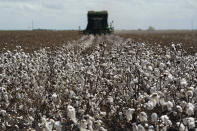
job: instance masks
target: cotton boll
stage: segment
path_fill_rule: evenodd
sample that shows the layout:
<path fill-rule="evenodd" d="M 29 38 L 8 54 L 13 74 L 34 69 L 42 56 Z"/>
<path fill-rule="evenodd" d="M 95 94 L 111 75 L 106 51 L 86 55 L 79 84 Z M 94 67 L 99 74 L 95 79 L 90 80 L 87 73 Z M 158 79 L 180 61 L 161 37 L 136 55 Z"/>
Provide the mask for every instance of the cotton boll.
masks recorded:
<path fill-rule="evenodd" d="M 154 131 L 154 127 L 152 125 L 148 127 L 148 131 Z"/>
<path fill-rule="evenodd" d="M 167 126 L 163 126 L 160 130 L 161 131 L 167 131 Z"/>
<path fill-rule="evenodd" d="M 128 108 L 130 109 L 126 110 L 125 114 L 126 116 L 126 118 L 128 122 L 132 120 L 132 116 L 135 110 L 135 109 Z"/>
<path fill-rule="evenodd" d="M 181 101 L 181 106 L 182 108 L 186 108 L 188 104 L 186 101 Z"/>
<path fill-rule="evenodd" d="M 175 123 L 177 124 L 177 126 L 179 127 L 179 131 L 188 131 L 187 127 L 182 123 L 180 124 L 180 122 Z M 180 127 L 179 126 L 180 126 Z"/>
<path fill-rule="evenodd" d="M 41 125 L 45 124 L 47 121 L 46 116 L 43 116 L 41 119 L 41 123 L 42 121 Z"/>
<path fill-rule="evenodd" d="M 108 130 L 103 127 L 100 127 L 100 131 L 106 131 Z"/>
<path fill-rule="evenodd" d="M 165 115 L 161 116 L 162 123 L 163 122 L 167 125 L 172 125 L 172 122 L 170 121 L 168 116 L 166 115 Z"/>
<path fill-rule="evenodd" d="M 154 73 L 156 76 L 160 76 L 160 72 L 158 68 L 156 68 L 154 69 Z"/>
<path fill-rule="evenodd" d="M 152 65 L 151 67 L 149 64 L 148 69 L 149 71 L 153 71 Z"/>
<path fill-rule="evenodd" d="M 58 99 L 58 97 L 56 93 L 55 92 L 52 96 L 53 101 L 57 101 Z"/>
<path fill-rule="evenodd" d="M 100 112 L 100 114 L 103 118 L 104 117 L 106 116 L 106 112 Z"/>
<path fill-rule="evenodd" d="M 8 123 L 10 122 L 5 122 L 5 124 L 7 127 L 11 127 L 12 126 Z"/>
<path fill-rule="evenodd" d="M 188 87 L 187 90 L 191 90 L 193 92 L 195 90 L 194 87 L 190 86 L 192 87 Z"/>
<path fill-rule="evenodd" d="M 189 129 L 194 129 L 195 127 L 195 122 L 192 118 L 192 120 L 190 120 L 189 125 L 188 123 Z"/>
<path fill-rule="evenodd" d="M 55 127 L 56 131 L 62 131 L 62 126 L 60 121 L 56 121 L 54 124 L 54 129 Z"/>
<path fill-rule="evenodd" d="M 84 116 L 85 119 L 82 120 L 80 124 L 80 130 L 82 131 L 83 130 L 83 131 L 93 131 L 93 128 L 92 128 L 93 123 L 92 120 L 95 120 L 90 116 L 89 115 Z M 86 121 L 85 119 L 87 119 Z M 86 118 L 85 118 L 86 117 Z"/>
<path fill-rule="evenodd" d="M 151 87 L 150 89 L 150 93 L 155 93 L 156 91 L 156 87 Z"/>
<path fill-rule="evenodd" d="M 173 106 L 173 103 L 170 101 L 169 100 L 166 104 L 168 111 L 171 111 Z"/>
<path fill-rule="evenodd" d="M 180 81 L 181 86 L 182 86 L 186 87 L 188 84 L 186 79 L 184 78 L 183 77 Z"/>
<path fill-rule="evenodd" d="M 70 90 L 69 93 L 69 98 L 73 98 L 75 96 L 75 92 L 72 90 Z"/>
<path fill-rule="evenodd" d="M 80 131 L 87 131 L 87 128 L 88 124 L 86 120 L 84 119 L 80 121 L 80 123 L 79 127 Z"/>
<path fill-rule="evenodd" d="M 159 66 L 161 70 L 162 69 L 165 67 L 165 64 L 161 62 Z"/>
<path fill-rule="evenodd" d="M 168 67 L 171 66 L 171 62 L 169 60 L 166 64 Z"/>
<path fill-rule="evenodd" d="M 138 125 L 137 127 L 136 123 L 132 123 L 132 130 L 134 131 L 138 131 Z"/>
<path fill-rule="evenodd" d="M 172 74 L 168 73 L 168 81 L 170 81 L 170 82 L 174 80 L 174 78 Z"/>
<path fill-rule="evenodd" d="M 97 120 L 95 121 L 94 122 L 95 126 L 98 131 L 101 126 L 102 122 L 101 120 Z"/>
<path fill-rule="evenodd" d="M 192 98 L 193 96 L 193 92 L 190 90 L 186 92 L 186 97 Z"/>
<path fill-rule="evenodd" d="M 108 95 L 106 102 L 107 103 L 108 103 L 112 104 L 113 102 L 113 97 L 109 96 Z"/>
<path fill-rule="evenodd" d="M 16 118 L 22 120 L 23 118 L 23 116 L 18 117 Z"/>
<path fill-rule="evenodd" d="M 4 117 L 5 117 L 7 113 L 6 114 L 6 110 L 0 110 L 0 115 Z"/>
<path fill-rule="evenodd" d="M 101 92 L 104 94 L 102 95 L 106 95 L 106 91 Z"/>
<path fill-rule="evenodd" d="M 52 131 L 54 122 L 55 121 L 51 120 L 49 121 L 45 121 L 44 126 L 44 130 L 47 131 Z"/>
<path fill-rule="evenodd" d="M 158 94 L 157 93 L 153 93 L 153 95 L 152 93 L 150 97 L 152 101 L 153 99 L 154 101 L 155 106 L 154 104 L 155 107 L 158 102 L 159 102 L 159 98 L 160 98 Z"/>
<path fill-rule="evenodd" d="M 167 102 L 166 103 L 163 97 L 161 99 L 160 97 L 159 103 L 163 106 L 164 106 L 168 103 Z"/>
<path fill-rule="evenodd" d="M 176 51 L 176 47 L 175 44 L 173 44 L 171 45 L 174 51 Z"/>
<path fill-rule="evenodd" d="M 197 98 L 197 86 L 194 90 L 194 92 Z"/>
<path fill-rule="evenodd" d="M 189 117 L 184 119 L 183 120 L 184 125 L 186 125 L 190 128 L 189 129 L 195 128 L 195 119 L 193 117 Z"/>
<path fill-rule="evenodd" d="M 119 79 L 119 75 L 114 75 L 114 77 L 113 75 L 114 79 Z"/>
<path fill-rule="evenodd" d="M 171 59 L 171 56 L 167 54 L 166 57 L 167 59 Z"/>
<path fill-rule="evenodd" d="M 28 120 L 28 124 L 31 125 L 32 125 L 32 123 L 34 120 L 35 119 L 31 116 L 29 116 Z"/>
<path fill-rule="evenodd" d="M 137 99 L 137 100 L 140 104 L 143 100 L 144 98 L 144 96 L 140 94 Z"/>
<path fill-rule="evenodd" d="M 132 81 L 136 84 L 138 83 L 138 78 L 136 78 Z"/>
<path fill-rule="evenodd" d="M 87 93 L 86 96 L 87 99 L 89 99 L 91 95 L 89 94 L 91 93 Z"/>
<path fill-rule="evenodd" d="M 88 127 L 89 131 L 95 131 L 93 128 L 93 122 L 91 120 L 91 124 L 89 123 L 88 122 Z"/>
<path fill-rule="evenodd" d="M 182 113 L 183 111 L 182 107 L 178 105 L 176 107 L 179 112 Z"/>
<path fill-rule="evenodd" d="M 155 104 L 151 101 L 147 101 L 149 102 L 145 104 L 145 107 L 149 110 L 154 110 L 152 109 L 156 106 L 154 106 Z"/>
<path fill-rule="evenodd" d="M 6 94 L 8 93 L 4 94 L 4 99 L 6 102 L 7 104 L 9 101 L 8 94 Z"/>
<path fill-rule="evenodd" d="M 28 128 L 27 131 L 37 131 L 33 128 Z M 19 129 L 19 127 L 15 127 L 18 129 Z M 44 128 L 43 131 L 45 130 Z"/>
<path fill-rule="evenodd" d="M 152 113 L 151 118 L 152 123 L 153 122 L 157 122 L 158 118 L 158 115 L 156 113 Z"/>
<path fill-rule="evenodd" d="M 180 92 L 181 96 L 179 97 L 184 97 L 185 95 L 185 91 L 186 93 L 185 89 L 181 89 Z"/>
<path fill-rule="evenodd" d="M 144 112 L 140 112 L 139 117 L 140 121 L 143 122 L 147 121 L 147 114 Z"/>
<path fill-rule="evenodd" d="M 24 105 L 20 105 L 19 108 L 21 110 L 23 110 Z"/>
<path fill-rule="evenodd" d="M 67 114 L 70 119 L 75 123 L 77 122 L 76 115 L 75 108 L 69 105 L 67 107 Z"/>
<path fill-rule="evenodd" d="M 194 115 L 194 105 L 192 103 L 188 103 L 186 109 L 186 114 L 189 116 Z"/>
<path fill-rule="evenodd" d="M 4 94 L 8 92 L 7 91 L 5 87 L 0 87 L 0 93 Z M 0 76 L 1 76 L 1 75 L 0 74 Z"/>
<path fill-rule="evenodd" d="M 145 129 L 140 123 L 138 126 L 138 131 L 145 131 Z"/>

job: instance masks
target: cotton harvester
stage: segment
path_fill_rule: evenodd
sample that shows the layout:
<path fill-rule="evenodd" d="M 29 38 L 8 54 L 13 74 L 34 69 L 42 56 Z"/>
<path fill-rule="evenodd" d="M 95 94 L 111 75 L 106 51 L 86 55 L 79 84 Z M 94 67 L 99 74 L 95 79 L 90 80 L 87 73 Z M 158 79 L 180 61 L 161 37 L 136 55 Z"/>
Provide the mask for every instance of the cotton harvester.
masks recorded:
<path fill-rule="evenodd" d="M 113 29 L 112 25 L 113 21 L 112 22 L 109 27 L 108 24 L 108 12 L 106 11 L 88 11 L 87 18 L 88 16 L 88 22 L 86 30 L 82 31 L 86 34 L 103 34 L 112 33 L 114 29 Z"/>

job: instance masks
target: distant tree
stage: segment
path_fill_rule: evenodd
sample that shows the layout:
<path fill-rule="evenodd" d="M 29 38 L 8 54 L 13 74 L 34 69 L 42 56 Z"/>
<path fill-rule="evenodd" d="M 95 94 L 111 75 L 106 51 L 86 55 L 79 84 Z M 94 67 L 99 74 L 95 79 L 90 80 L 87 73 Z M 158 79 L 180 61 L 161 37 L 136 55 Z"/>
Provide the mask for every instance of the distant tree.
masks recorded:
<path fill-rule="evenodd" d="M 147 30 L 150 31 L 154 31 L 156 29 L 154 27 L 150 26 L 149 26 Z"/>
<path fill-rule="evenodd" d="M 142 29 L 140 28 L 136 29 L 139 31 L 142 31 Z"/>

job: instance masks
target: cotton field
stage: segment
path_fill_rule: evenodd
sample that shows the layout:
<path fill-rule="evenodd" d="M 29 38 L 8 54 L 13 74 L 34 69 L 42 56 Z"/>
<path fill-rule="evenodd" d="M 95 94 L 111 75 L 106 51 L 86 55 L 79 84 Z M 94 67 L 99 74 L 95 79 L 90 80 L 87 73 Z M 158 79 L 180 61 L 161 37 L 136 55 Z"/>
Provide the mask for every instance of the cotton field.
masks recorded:
<path fill-rule="evenodd" d="M 7 51 L 0 54 L 0 130 L 7 130 L 50 131 L 197 131 L 197 55 L 188 55 L 184 50 L 180 44 L 173 44 L 169 47 L 161 48 L 160 45 L 152 47 L 144 43 L 138 43 L 131 39 L 124 39 L 116 35 L 96 36 L 88 35 L 90 36 L 83 36 L 78 40 L 69 42 L 62 46 L 53 50 L 46 48 L 41 49 L 32 53 L 26 53 L 19 47 L 14 51 Z"/>

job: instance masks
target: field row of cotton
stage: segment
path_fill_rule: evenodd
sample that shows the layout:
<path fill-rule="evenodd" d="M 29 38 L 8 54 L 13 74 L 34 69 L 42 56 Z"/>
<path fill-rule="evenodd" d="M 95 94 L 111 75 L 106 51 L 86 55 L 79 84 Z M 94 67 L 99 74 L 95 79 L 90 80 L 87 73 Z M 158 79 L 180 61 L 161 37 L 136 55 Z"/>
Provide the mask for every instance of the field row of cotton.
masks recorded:
<path fill-rule="evenodd" d="M 84 36 L 79 40 L 70 42 L 60 48 L 52 50 L 42 49 L 31 54 L 25 53 L 19 49 L 13 52 L 8 51 L 0 54 L 0 130 L 41 130 L 50 131 L 54 130 L 59 131 L 63 130 L 98 131 L 114 131 L 119 130 L 132 131 L 171 131 L 194 131 L 197 127 L 197 56 L 186 55 L 181 46 L 172 44 L 172 47 L 161 48 L 159 47 L 150 47 L 143 43 L 139 43 L 135 42 L 130 39 L 126 40 L 120 37 L 112 35 L 106 36 Z"/>

